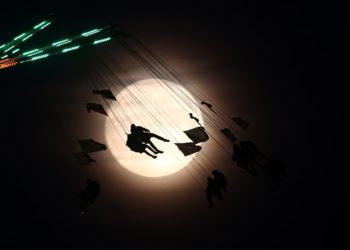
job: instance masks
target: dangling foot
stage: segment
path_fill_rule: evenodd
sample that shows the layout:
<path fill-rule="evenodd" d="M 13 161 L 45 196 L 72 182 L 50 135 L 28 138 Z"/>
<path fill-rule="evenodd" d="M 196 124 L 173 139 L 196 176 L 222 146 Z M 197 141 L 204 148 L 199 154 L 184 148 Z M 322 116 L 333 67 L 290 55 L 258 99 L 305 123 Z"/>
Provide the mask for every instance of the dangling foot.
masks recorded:
<path fill-rule="evenodd" d="M 170 140 L 166 139 L 162 140 L 165 142 L 170 142 Z"/>
<path fill-rule="evenodd" d="M 165 153 L 162 151 L 158 150 L 157 153 Z"/>
<path fill-rule="evenodd" d="M 152 156 L 153 159 L 156 159 L 158 157 L 156 156 Z"/>

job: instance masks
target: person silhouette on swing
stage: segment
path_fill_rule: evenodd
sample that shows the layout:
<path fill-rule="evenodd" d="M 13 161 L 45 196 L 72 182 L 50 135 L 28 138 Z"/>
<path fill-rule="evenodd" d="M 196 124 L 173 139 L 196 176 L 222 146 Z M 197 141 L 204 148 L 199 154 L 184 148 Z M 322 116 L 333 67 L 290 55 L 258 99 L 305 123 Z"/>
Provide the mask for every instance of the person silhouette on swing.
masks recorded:
<path fill-rule="evenodd" d="M 164 138 L 160 136 L 150 132 L 151 131 L 141 126 L 136 126 L 135 124 L 131 124 L 131 128 L 130 130 L 135 139 L 142 143 L 148 144 L 152 149 L 158 153 L 163 153 L 163 151 L 159 150 L 153 143 L 151 140 L 151 138 L 155 138 L 165 142 L 169 142 L 169 140 Z"/>

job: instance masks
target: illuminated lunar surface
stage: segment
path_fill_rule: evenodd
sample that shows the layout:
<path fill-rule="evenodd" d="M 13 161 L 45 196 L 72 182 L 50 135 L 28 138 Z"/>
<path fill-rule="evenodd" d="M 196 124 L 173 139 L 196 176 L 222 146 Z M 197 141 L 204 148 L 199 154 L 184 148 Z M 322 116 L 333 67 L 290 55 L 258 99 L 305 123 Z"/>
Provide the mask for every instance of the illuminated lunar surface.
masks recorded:
<path fill-rule="evenodd" d="M 145 79 L 137 82 L 123 89 L 117 96 L 117 102 L 108 101 L 109 105 L 108 113 L 110 118 L 106 119 L 105 128 L 105 134 L 108 147 L 117 162 L 126 169 L 136 174 L 147 177 L 158 177 L 170 175 L 184 168 L 193 158 L 195 154 L 185 157 L 174 143 L 190 142 L 189 138 L 182 131 L 199 126 L 194 120 L 189 118 L 189 113 L 193 113 L 193 115 L 199 119 L 203 126 L 203 120 L 199 108 L 179 96 L 187 95 L 194 103 L 194 98 L 183 87 L 167 81 L 167 84 L 171 85 L 177 94 L 167 88 L 165 84 L 155 79 Z M 154 159 L 144 153 L 139 153 L 131 151 L 125 144 L 127 137 L 125 133 L 130 133 L 130 125 L 133 123 L 138 126 L 142 126 L 150 130 L 151 132 L 170 140 L 170 142 L 164 142 L 154 138 L 151 139 L 158 149 L 165 152 L 162 154 L 157 154 L 157 158 Z M 123 126 L 126 131 L 121 128 Z"/>

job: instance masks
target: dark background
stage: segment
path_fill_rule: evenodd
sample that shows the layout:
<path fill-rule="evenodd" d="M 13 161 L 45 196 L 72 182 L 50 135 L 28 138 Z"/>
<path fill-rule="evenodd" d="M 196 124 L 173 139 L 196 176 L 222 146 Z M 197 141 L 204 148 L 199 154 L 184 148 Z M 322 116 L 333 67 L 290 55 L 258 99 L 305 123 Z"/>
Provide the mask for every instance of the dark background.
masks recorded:
<path fill-rule="evenodd" d="M 28 48 L 43 45 L 59 38 L 75 34 L 106 22 L 119 24 L 136 35 L 184 76 L 210 95 L 229 111 L 248 117 L 252 121 L 251 136 L 264 151 L 283 160 L 290 178 L 280 195 L 275 195 L 261 183 L 234 166 L 221 166 L 230 178 L 230 193 L 219 206 L 212 210 L 207 209 L 204 195 L 205 185 L 201 189 L 186 182 L 182 186 L 171 182 L 170 176 L 163 180 L 137 177 L 120 168 L 110 167 L 111 156 L 103 155 L 105 165 L 92 172 L 102 180 L 103 193 L 92 211 L 85 216 L 80 216 L 72 193 L 84 185 L 84 181 L 72 159 L 64 153 L 69 146 L 62 143 L 63 130 L 71 131 L 81 127 L 81 120 L 75 117 L 74 108 L 86 95 L 82 76 L 83 60 L 91 51 L 85 50 L 11 68 L 0 72 L 2 117 L 1 121 L 2 183 L 2 230 L 0 245 L 3 249 L 21 248 L 30 249 L 39 246 L 54 248 L 59 245 L 67 247 L 105 249 L 138 247 L 142 249 L 193 249 L 225 247 L 229 249 L 262 248 L 298 249 L 342 245 L 346 230 L 339 230 L 345 220 L 344 205 L 345 183 L 342 176 L 344 165 L 339 163 L 337 152 L 340 147 L 335 141 L 340 135 L 340 113 L 338 101 L 339 83 L 331 71 L 336 67 L 332 56 L 338 49 L 346 21 L 342 4 L 329 3 L 228 1 L 172 2 L 148 2 L 136 3 L 99 1 L 94 3 L 50 2 L 21 6 L 7 6 L 1 11 L 0 40 L 4 42 L 40 21 L 50 13 L 55 13 L 56 20 L 54 24 L 28 41 Z M 93 125 L 82 128 L 91 132 L 104 127 L 94 120 Z"/>

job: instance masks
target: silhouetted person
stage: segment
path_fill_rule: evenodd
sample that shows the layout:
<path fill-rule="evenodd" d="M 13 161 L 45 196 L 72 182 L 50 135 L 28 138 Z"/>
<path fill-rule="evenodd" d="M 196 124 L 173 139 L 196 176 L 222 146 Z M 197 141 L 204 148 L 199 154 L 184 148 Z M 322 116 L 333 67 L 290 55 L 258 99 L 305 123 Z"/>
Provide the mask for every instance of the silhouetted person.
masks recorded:
<path fill-rule="evenodd" d="M 212 105 L 210 103 L 203 101 L 202 100 L 201 105 L 205 105 L 207 107 L 213 112 L 216 114 L 216 113 L 213 109 Z"/>
<path fill-rule="evenodd" d="M 238 166 L 246 170 L 251 174 L 255 176 L 259 174 L 258 173 L 253 165 L 250 157 L 239 145 L 235 144 L 234 143 L 233 148 L 234 151 L 232 155 L 232 160 L 236 162 Z"/>
<path fill-rule="evenodd" d="M 208 185 L 206 189 L 206 194 L 209 205 L 209 209 L 210 208 L 214 207 L 214 204 L 212 200 L 214 197 L 218 197 L 221 201 L 222 199 L 222 198 L 220 190 L 217 184 L 214 180 L 213 178 L 209 177 L 207 179 L 207 183 Z"/>
<path fill-rule="evenodd" d="M 158 151 L 154 150 L 154 149 L 146 144 L 141 142 L 132 134 L 128 134 L 128 138 L 126 144 L 132 151 L 140 153 L 144 153 L 155 159 L 158 156 L 151 154 L 152 151 L 152 153 L 156 154 L 160 152 Z M 148 150 L 151 151 L 151 152 L 146 151 Z M 159 151 L 161 152 L 163 151 Z"/>
<path fill-rule="evenodd" d="M 153 133 L 149 133 L 151 132 L 147 129 L 141 126 L 137 126 L 133 124 L 131 126 L 131 133 L 136 139 L 137 140 L 142 143 L 149 144 L 153 149 L 157 153 L 163 153 L 163 151 L 159 150 L 151 141 L 151 140 L 149 139 L 154 138 L 161 140 L 165 142 L 169 142 L 169 140 L 162 137 Z"/>
<path fill-rule="evenodd" d="M 86 182 L 86 188 L 79 193 L 74 195 L 79 198 L 79 200 L 78 204 L 81 211 L 81 215 L 85 213 L 85 207 L 89 206 L 89 205 L 93 204 L 96 198 L 100 192 L 100 186 L 99 182 L 95 181 L 91 179 L 87 179 Z"/>
<path fill-rule="evenodd" d="M 217 185 L 220 191 L 221 189 L 226 193 L 228 193 L 227 186 L 227 180 L 223 173 L 222 173 L 217 170 L 213 170 L 212 173 L 214 177 L 214 180 Z"/>
<path fill-rule="evenodd" d="M 201 126 L 200 121 L 199 123 L 199 119 L 192 115 L 194 114 L 190 113 L 189 114 L 190 118 L 194 120 Z"/>

